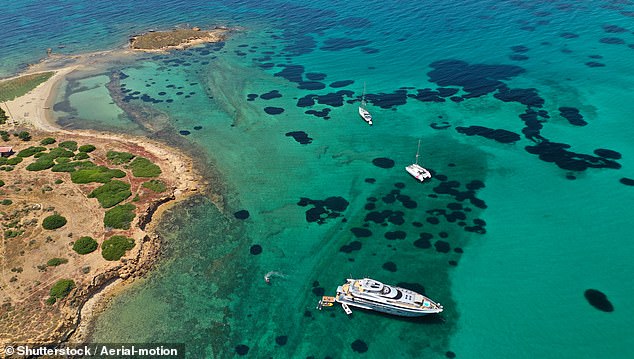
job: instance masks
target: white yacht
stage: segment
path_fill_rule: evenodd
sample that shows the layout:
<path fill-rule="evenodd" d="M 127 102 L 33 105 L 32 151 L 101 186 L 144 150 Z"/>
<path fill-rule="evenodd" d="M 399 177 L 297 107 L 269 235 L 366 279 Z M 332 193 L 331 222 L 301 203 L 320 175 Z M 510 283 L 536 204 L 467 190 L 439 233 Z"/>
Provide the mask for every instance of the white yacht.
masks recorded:
<path fill-rule="evenodd" d="M 372 116 L 369 111 L 365 108 L 367 103 L 366 104 L 365 95 L 365 82 L 364 84 L 364 88 L 363 90 L 361 103 L 358 108 L 359 115 L 360 115 L 363 120 L 371 126 L 373 124 L 372 120 Z"/>
<path fill-rule="evenodd" d="M 382 312 L 395 315 L 410 317 L 424 316 L 428 314 L 439 313 L 443 311 L 443 306 L 435 302 L 423 295 L 407 289 L 387 285 L 375 280 L 367 278 L 361 279 L 347 279 L 348 282 L 337 288 L 337 293 L 334 299 L 345 308 L 348 307 L 347 314 L 351 313 L 350 306 L 355 307 Z"/>
<path fill-rule="evenodd" d="M 418 147 L 416 155 L 416 162 L 410 165 L 405 168 L 408 173 L 421 182 L 422 182 L 426 179 L 427 179 L 431 178 L 431 174 L 430 171 L 424 168 L 418 164 L 420 145 L 420 141 L 419 139 L 418 146 Z"/>

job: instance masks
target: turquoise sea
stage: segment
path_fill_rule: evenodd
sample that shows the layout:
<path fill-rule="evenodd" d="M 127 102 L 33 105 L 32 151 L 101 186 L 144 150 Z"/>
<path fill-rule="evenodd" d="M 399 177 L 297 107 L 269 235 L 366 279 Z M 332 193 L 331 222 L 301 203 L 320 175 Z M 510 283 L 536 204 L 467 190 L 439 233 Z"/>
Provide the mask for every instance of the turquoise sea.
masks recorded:
<path fill-rule="evenodd" d="M 154 271 L 116 298 L 96 322 L 92 342 L 185 342 L 188 357 L 317 358 L 629 358 L 632 352 L 634 247 L 632 226 L 634 195 L 634 100 L 634 4 L 630 1 L 357 1 L 189 0 L 95 2 L 46 0 L 11 2 L 3 0 L 0 76 L 10 76 L 43 57 L 48 47 L 61 55 L 124 48 L 130 35 L 150 29 L 223 25 L 240 28 L 224 43 L 112 61 L 89 72 L 74 73 L 65 84 L 54 108 L 59 123 L 70 128 L 93 128 L 135 133 L 168 142 L 194 154 L 203 166 L 214 191 L 224 199 L 220 206 L 199 195 L 169 211 L 160 226 L 165 253 Z M 315 310 L 320 295 L 331 294 L 348 277 L 368 277 L 422 291 L 445 306 L 443 315 L 412 320 L 357 310 L 348 318 L 341 309 Z M 422 163 L 435 174 L 432 180 L 419 184 L 403 170 L 413 160 L 420 138 Z M 364 86 L 375 124 L 370 128 L 359 118 L 356 110 Z M 270 271 L 278 272 L 267 286 L 263 278 Z"/>

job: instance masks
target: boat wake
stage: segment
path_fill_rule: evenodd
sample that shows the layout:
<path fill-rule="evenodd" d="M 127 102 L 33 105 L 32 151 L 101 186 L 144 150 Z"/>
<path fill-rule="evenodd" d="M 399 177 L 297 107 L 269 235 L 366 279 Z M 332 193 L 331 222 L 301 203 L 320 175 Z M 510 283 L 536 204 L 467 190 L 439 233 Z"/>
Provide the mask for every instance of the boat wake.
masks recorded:
<path fill-rule="evenodd" d="M 272 277 L 286 278 L 287 276 L 284 274 L 280 272 L 275 271 L 271 271 L 267 273 L 266 273 L 264 277 L 266 283 L 270 283 Z"/>

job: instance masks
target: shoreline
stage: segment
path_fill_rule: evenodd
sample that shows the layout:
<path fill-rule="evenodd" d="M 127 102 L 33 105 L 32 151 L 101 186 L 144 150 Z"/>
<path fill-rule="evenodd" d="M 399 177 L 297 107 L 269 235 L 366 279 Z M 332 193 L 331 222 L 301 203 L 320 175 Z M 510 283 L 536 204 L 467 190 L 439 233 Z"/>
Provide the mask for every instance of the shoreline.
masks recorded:
<path fill-rule="evenodd" d="M 164 213 L 175 205 L 195 195 L 206 193 L 208 184 L 198 169 L 193 158 L 165 143 L 140 136 L 91 130 L 67 130 L 60 127 L 55 123 L 51 109 L 57 97 L 63 81 L 71 73 L 81 70 L 90 70 L 91 60 L 97 53 L 71 56 L 74 63 L 56 68 L 50 66 L 47 58 L 14 77 L 46 71 L 55 71 L 54 76 L 24 95 L 1 105 L 10 115 L 9 129 L 30 128 L 38 132 L 106 141 L 115 141 L 139 147 L 161 160 L 161 167 L 175 185 L 172 191 L 150 203 L 144 213 L 139 213 L 132 229 L 140 247 L 132 257 L 114 267 L 103 268 L 93 273 L 88 277 L 90 285 L 75 290 L 74 298 L 66 300 L 61 304 L 62 308 L 71 310 L 73 314 L 67 316 L 62 323 L 58 323 L 55 331 L 48 333 L 53 344 L 60 344 L 85 340 L 90 336 L 90 329 L 96 316 L 106 307 L 108 300 L 121 291 L 128 285 L 151 270 L 159 259 L 161 241 L 155 231 L 157 225 Z M 123 55 L 133 54 L 131 50 L 122 50 Z M 57 56 L 52 62 L 61 59 Z"/>

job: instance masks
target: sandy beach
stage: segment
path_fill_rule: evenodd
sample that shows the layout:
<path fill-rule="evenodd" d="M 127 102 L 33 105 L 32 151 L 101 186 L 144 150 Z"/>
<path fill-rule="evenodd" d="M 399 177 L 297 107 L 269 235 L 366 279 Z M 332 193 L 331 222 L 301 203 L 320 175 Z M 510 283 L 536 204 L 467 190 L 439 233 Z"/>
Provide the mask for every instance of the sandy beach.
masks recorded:
<path fill-rule="evenodd" d="M 172 191 L 149 206 L 145 213 L 138 213 L 135 227 L 129 233 L 139 244 L 131 254 L 131 258 L 122 263 L 109 264 L 91 272 L 84 282 L 87 286 L 79 286 L 72 301 L 68 300 L 62 302 L 63 319 L 56 324 L 56 329 L 49 333 L 42 333 L 37 337 L 26 337 L 22 334 L 12 338 L 0 338 L 5 339 L 36 340 L 54 343 L 62 341 L 77 341 L 86 338 L 94 313 L 98 312 L 109 296 L 117 293 L 127 283 L 147 273 L 159 256 L 160 238 L 154 233 L 154 229 L 162 213 L 171 206 L 195 194 L 205 192 L 205 183 L 200 173 L 195 169 L 193 160 L 181 151 L 170 147 L 162 143 L 137 136 L 85 130 L 65 130 L 56 125 L 51 110 L 59 90 L 67 76 L 76 71 L 91 70 L 91 54 L 83 56 L 73 56 L 73 64 L 64 67 L 49 69 L 46 62 L 33 66 L 23 75 L 52 70 L 56 73 L 49 79 L 25 95 L 1 105 L 11 119 L 8 123 L 9 130 L 25 129 L 33 133 L 44 133 L 57 137 L 109 147 L 108 143 L 132 149 L 138 153 L 146 153 L 157 161 L 167 182 L 171 184 Z M 139 225 L 142 216 L 150 218 L 150 222 L 143 226 Z"/>

